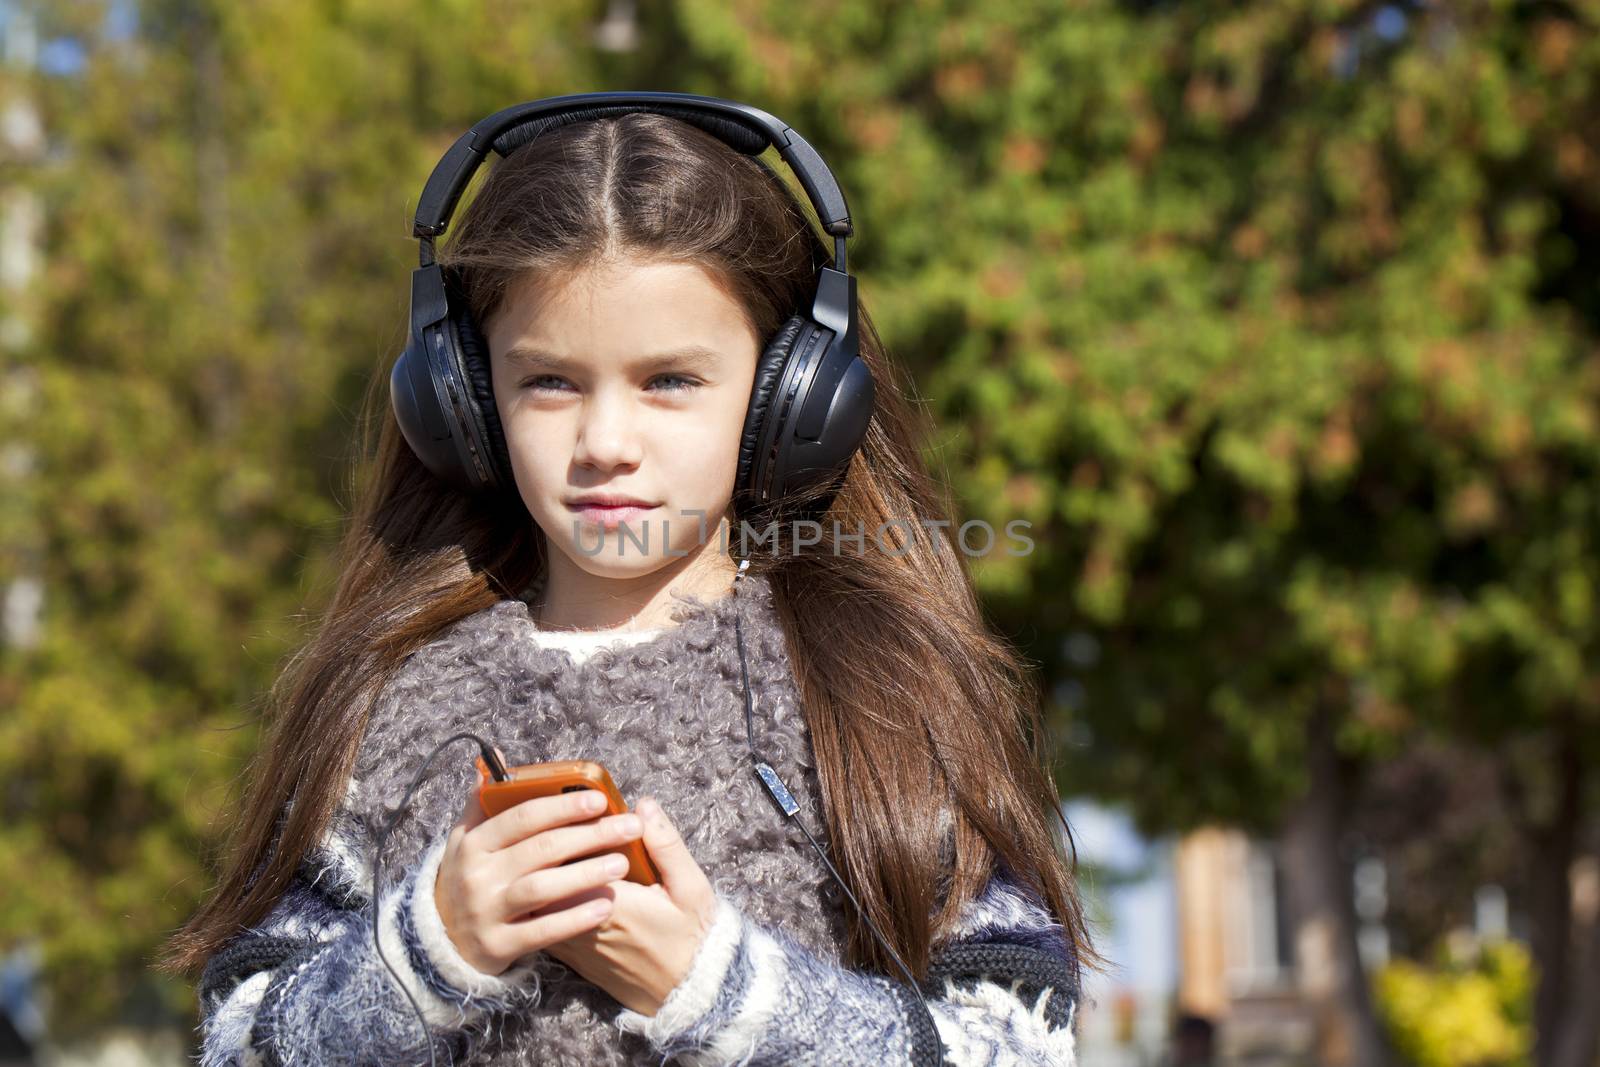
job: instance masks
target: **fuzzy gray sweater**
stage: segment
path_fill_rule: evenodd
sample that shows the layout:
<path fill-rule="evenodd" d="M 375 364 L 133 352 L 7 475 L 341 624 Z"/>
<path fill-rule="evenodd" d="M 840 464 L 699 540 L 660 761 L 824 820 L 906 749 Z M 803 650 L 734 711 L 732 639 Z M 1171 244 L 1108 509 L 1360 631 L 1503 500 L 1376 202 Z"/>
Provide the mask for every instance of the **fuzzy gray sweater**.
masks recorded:
<path fill-rule="evenodd" d="M 1073 1064 L 1078 969 L 1069 943 L 1044 906 L 1000 870 L 937 954 L 925 991 L 930 1014 L 903 985 L 841 964 L 846 930 L 841 895 L 803 834 L 777 811 L 754 776 L 746 741 L 734 612 L 740 611 L 755 709 L 756 743 L 803 805 L 799 816 L 827 847 L 812 753 L 770 584 L 752 575 L 735 594 L 710 601 L 674 593 L 673 626 L 630 644 L 598 647 L 585 657 L 541 640 L 525 599 L 505 599 L 448 627 L 407 661 L 380 692 L 339 812 L 272 912 L 214 955 L 200 980 L 202 1065 L 427 1064 L 430 1060 L 417 1015 L 373 948 L 370 924 L 372 846 L 429 752 L 444 738 L 467 729 L 500 746 L 511 765 L 580 757 L 602 761 L 625 797 L 656 796 L 718 892 L 718 915 L 685 978 L 653 1017 L 632 1012 L 546 954 L 536 952 L 499 976 L 479 972 L 455 951 L 434 908 L 433 887 L 446 838 L 476 778 L 471 743 L 461 741 L 443 752 L 385 844 L 379 910 L 383 952 L 426 1015 L 438 1063 L 505 1064 L 913 1064 L 936 1063 L 941 1039 L 951 1064 Z"/>

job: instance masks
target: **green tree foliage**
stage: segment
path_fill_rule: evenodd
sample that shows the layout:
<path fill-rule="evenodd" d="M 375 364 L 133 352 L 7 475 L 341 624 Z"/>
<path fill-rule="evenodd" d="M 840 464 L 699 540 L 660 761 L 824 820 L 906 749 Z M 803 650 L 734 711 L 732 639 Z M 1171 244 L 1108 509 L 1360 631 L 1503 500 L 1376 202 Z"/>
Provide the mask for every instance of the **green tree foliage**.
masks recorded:
<path fill-rule="evenodd" d="M 1596 333 L 1596 11 L 1592 4 L 1130 3 L 677 3 L 641 6 L 636 50 L 596 49 L 601 3 L 151 0 L 128 37 L 106 33 L 101 0 L 40 5 L 45 32 L 75 34 L 89 45 L 82 73 L 35 80 L 56 155 L 34 178 L 49 221 L 37 336 L 25 359 L 39 398 L 17 423 L 38 454 L 2 557 L 47 585 L 43 641 L 5 656 L 0 865 L 37 873 L 0 902 L 0 945 L 40 936 L 64 1026 L 112 1014 L 154 947 L 205 891 L 214 817 L 255 741 L 250 710 L 326 584 L 321 557 L 342 510 L 356 401 L 402 340 L 410 209 L 429 166 L 466 124 L 514 100 L 599 88 L 666 88 L 744 99 L 786 118 L 835 164 L 860 229 L 851 257 L 878 326 L 917 378 L 941 429 L 931 458 L 953 479 L 967 519 L 1031 521 L 1032 553 L 986 557 L 978 571 L 993 610 L 1055 679 L 1067 788 L 1126 799 L 1150 830 L 1222 819 L 1273 831 L 1305 794 L 1319 715 L 1345 763 L 1381 761 L 1426 731 L 1502 755 L 1534 831 L 1591 818 L 1595 698 Z M 1576 793 L 1550 788 L 1536 771 L 1548 752 L 1572 753 Z"/>

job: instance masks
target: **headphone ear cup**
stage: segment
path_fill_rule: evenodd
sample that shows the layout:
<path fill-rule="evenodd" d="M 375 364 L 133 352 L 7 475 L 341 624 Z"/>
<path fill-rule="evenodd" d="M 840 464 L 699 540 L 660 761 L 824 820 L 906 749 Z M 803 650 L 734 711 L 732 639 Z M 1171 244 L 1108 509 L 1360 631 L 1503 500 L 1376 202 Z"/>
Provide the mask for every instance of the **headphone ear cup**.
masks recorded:
<path fill-rule="evenodd" d="M 472 415 L 476 419 L 480 438 L 485 441 L 503 488 L 514 489 L 515 484 L 508 451 L 494 396 L 488 345 L 468 313 L 460 309 L 464 304 L 452 299 L 449 315 L 450 327 L 461 355 L 462 372 L 471 396 Z"/>
<path fill-rule="evenodd" d="M 792 315 L 778 330 L 768 343 L 758 360 L 747 413 L 741 436 L 735 486 L 736 497 L 744 504 L 752 505 L 759 500 L 759 488 L 755 481 L 758 466 L 757 457 L 765 431 L 773 396 L 783 376 L 784 366 L 808 320 Z"/>

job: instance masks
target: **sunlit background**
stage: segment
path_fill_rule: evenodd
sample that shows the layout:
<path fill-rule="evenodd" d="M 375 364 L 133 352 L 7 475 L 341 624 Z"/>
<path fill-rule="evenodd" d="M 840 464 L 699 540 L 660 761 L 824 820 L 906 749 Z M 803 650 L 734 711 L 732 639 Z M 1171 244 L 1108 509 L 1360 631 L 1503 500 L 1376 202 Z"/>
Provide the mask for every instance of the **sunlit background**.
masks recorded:
<path fill-rule="evenodd" d="M 1600 651 L 1596 549 L 1600 526 L 1600 2 L 1254 2 L 621 0 L 7 0 L 0 16 L 0 1063 L 178 1064 L 197 1050 L 193 988 L 156 976 L 149 961 L 209 888 L 221 819 L 254 743 L 259 699 L 328 589 L 327 554 L 348 503 L 358 401 L 402 342 L 416 194 L 442 149 L 476 119 L 518 100 L 600 89 L 664 89 L 738 98 L 781 116 L 822 152 L 842 181 L 858 229 L 849 253 L 864 302 L 940 428 L 928 458 L 952 480 L 963 519 L 1029 522 L 1034 551 L 974 562 L 991 619 L 1042 671 L 1084 886 L 1110 966 L 1083 990 L 1080 1063 L 1594 1067 L 1600 1015 Z"/>

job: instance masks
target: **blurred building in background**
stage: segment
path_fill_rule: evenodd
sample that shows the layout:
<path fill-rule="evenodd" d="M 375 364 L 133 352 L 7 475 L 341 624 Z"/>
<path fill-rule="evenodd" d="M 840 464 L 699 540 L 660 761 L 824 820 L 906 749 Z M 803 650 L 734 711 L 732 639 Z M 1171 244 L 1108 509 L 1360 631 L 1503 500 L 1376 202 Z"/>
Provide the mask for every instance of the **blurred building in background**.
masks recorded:
<path fill-rule="evenodd" d="M 1231 829 L 1206 828 L 1172 839 L 1146 840 L 1124 814 L 1081 799 L 1065 806 L 1080 861 L 1080 876 L 1099 951 L 1113 962 L 1110 974 L 1089 977 L 1080 1014 L 1080 1059 L 1085 1067 L 1151 1067 L 1208 1061 L 1184 1058 L 1176 1051 L 1177 1036 L 1186 1029 L 1206 1035 L 1218 1064 L 1286 1065 L 1317 1062 L 1315 1018 L 1308 993 L 1330 979 L 1308 924 L 1297 923 L 1285 891 L 1278 844 Z M 1350 891 L 1358 918 L 1361 956 L 1370 972 L 1390 961 L 1390 932 L 1386 924 L 1387 874 L 1381 859 L 1368 856 L 1357 863 Z M 1459 937 L 1476 945 L 1518 935 L 1503 888 L 1487 884 L 1476 890 L 1472 924 Z M 1600 878 L 1582 863 L 1573 871 L 1579 904 L 1600 892 Z"/>
<path fill-rule="evenodd" d="M 1313 1025 L 1297 994 L 1294 939 L 1274 848 L 1235 830 L 1208 828 L 1186 835 L 1174 845 L 1173 881 L 1178 913 L 1176 1011 L 1210 1020 L 1217 1028 L 1218 1052 L 1240 1059 L 1302 1055 L 1311 1045 Z"/>
<path fill-rule="evenodd" d="M 1082 994 L 1079 1021 L 1080 1063 L 1107 1067 L 1160 1063 L 1168 1045 L 1173 1002 L 1180 975 L 1175 948 L 1179 940 L 1179 913 L 1171 842 L 1145 840 L 1122 813 L 1083 800 L 1065 806 L 1079 861 L 1079 876 L 1098 952 L 1110 962 L 1110 974 L 1088 976 Z"/>

